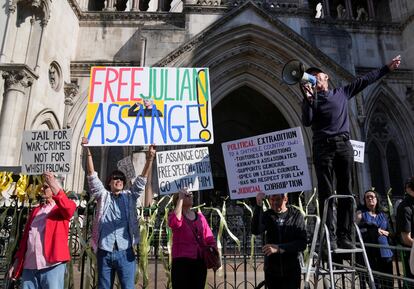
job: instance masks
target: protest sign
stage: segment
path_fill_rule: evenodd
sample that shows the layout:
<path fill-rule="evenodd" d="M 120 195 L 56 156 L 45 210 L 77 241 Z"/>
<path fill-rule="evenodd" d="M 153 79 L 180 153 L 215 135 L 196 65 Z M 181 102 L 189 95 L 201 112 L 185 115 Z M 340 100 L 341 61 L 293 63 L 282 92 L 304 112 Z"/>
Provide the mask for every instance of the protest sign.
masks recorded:
<path fill-rule="evenodd" d="M 131 159 L 131 156 L 128 156 L 118 161 L 117 165 L 118 169 L 124 173 L 127 179 L 127 180 L 131 180 L 135 178 L 136 176 L 136 174 L 133 163 Z"/>
<path fill-rule="evenodd" d="M 237 140 L 224 143 L 222 145 L 227 176 L 230 195 L 231 199 L 237 199 L 253 197 L 261 191 L 267 194 L 276 194 L 307 190 L 311 190 L 311 185 L 308 166 L 305 152 L 301 129 L 298 127 L 294 128 Z"/>
<path fill-rule="evenodd" d="M 353 148 L 354 156 L 354 160 L 355 162 L 364 163 L 365 145 L 365 143 L 363 142 L 352 140 L 350 140 L 351 144 Z"/>
<path fill-rule="evenodd" d="M 71 173 L 71 148 L 72 130 L 45 130 L 43 131 L 23 131 L 22 150 L 22 173 L 30 175 L 36 175 L 41 174 L 46 171 L 62 174 L 67 174 Z"/>
<path fill-rule="evenodd" d="M 158 152 L 156 153 L 157 171 L 160 193 L 161 195 L 174 193 L 183 188 L 188 188 L 189 191 L 205 190 L 213 188 L 213 183 L 208 147 L 200 147 L 196 148 L 179 150 Z"/>
<path fill-rule="evenodd" d="M 208 68 L 171 68 L 127 67 L 92 67 L 87 109 L 85 136 L 89 139 L 89 145 L 102 146 L 149 145 L 154 143 L 158 145 L 176 145 L 208 143 L 213 143 L 213 130 L 209 78 Z"/>

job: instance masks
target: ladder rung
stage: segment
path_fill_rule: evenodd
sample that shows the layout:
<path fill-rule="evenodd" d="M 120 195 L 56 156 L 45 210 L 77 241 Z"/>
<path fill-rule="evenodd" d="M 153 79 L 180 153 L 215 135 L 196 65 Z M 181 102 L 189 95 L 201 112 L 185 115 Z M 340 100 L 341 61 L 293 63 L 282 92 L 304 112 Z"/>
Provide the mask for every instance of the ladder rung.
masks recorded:
<path fill-rule="evenodd" d="M 364 252 L 362 248 L 348 249 L 343 249 L 339 248 L 331 251 L 337 254 L 354 253 Z"/>
<path fill-rule="evenodd" d="M 353 269 L 335 269 L 331 271 L 335 274 L 336 273 L 345 274 L 350 273 L 354 273 L 357 271 Z M 320 268 L 319 271 L 320 274 L 325 275 L 329 274 L 329 270 L 328 269 Z"/>

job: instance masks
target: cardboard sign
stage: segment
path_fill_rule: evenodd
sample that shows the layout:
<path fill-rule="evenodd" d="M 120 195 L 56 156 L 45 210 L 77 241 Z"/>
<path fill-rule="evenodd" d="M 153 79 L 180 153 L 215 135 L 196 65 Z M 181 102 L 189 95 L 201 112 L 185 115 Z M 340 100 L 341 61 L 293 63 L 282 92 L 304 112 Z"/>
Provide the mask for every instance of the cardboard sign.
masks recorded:
<path fill-rule="evenodd" d="M 160 68 L 138 67 L 92 67 L 87 110 L 85 135 L 88 139 L 90 145 L 101 146 L 149 145 L 154 143 L 158 145 L 177 145 L 214 143 L 213 132 L 209 78 L 208 68 Z"/>
<path fill-rule="evenodd" d="M 128 156 L 118 161 L 117 166 L 118 169 L 124 173 L 127 179 L 127 180 L 131 180 L 135 178 L 136 177 L 136 173 L 134 167 L 131 157 L 132 156 Z"/>
<path fill-rule="evenodd" d="M 364 163 L 365 146 L 365 142 L 356 141 L 354 140 L 350 140 L 351 144 L 353 148 L 354 154 L 354 160 L 355 162 Z"/>
<path fill-rule="evenodd" d="M 24 131 L 22 145 L 22 173 L 29 175 L 39 175 L 46 171 L 62 174 L 68 174 L 72 172 L 71 157 L 71 148 L 72 130 L 45 130 L 43 131 Z"/>
<path fill-rule="evenodd" d="M 233 199 L 247 198 L 256 196 L 258 192 L 262 191 L 268 195 L 308 190 L 312 188 L 302 135 L 300 127 L 294 128 L 228 142 L 222 144 L 230 196 Z"/>
<path fill-rule="evenodd" d="M 198 148 L 158 152 L 157 153 L 157 171 L 160 193 L 162 195 L 174 193 L 178 192 L 181 188 L 186 188 L 190 191 L 204 190 L 213 188 L 213 181 L 209 156 L 209 152 L 207 147 L 200 147 Z"/>

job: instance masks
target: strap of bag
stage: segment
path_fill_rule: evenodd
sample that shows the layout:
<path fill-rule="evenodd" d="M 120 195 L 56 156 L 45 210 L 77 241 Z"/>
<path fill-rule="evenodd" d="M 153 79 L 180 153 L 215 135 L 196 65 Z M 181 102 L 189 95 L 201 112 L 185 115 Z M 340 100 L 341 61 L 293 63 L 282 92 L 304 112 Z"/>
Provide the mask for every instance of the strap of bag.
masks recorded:
<path fill-rule="evenodd" d="M 194 229 L 193 225 L 190 220 L 189 220 L 183 215 L 182 217 L 184 218 L 187 224 L 190 228 L 193 233 L 197 243 L 199 244 L 200 248 L 203 248 L 203 244 L 201 242 L 201 238 L 198 238 L 196 231 Z"/>

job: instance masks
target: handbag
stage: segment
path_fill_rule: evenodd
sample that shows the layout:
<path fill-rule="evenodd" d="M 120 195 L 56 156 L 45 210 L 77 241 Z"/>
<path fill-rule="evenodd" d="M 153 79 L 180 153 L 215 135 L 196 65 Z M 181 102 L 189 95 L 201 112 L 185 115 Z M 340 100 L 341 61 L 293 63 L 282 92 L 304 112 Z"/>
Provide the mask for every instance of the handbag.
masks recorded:
<path fill-rule="evenodd" d="M 191 229 L 199 246 L 200 246 L 202 258 L 207 269 L 213 269 L 214 271 L 218 270 L 221 266 L 221 261 L 220 254 L 216 246 L 206 245 L 204 241 L 204 238 L 199 237 L 195 231 L 193 226 L 188 219 L 183 216 L 187 223 Z"/>

